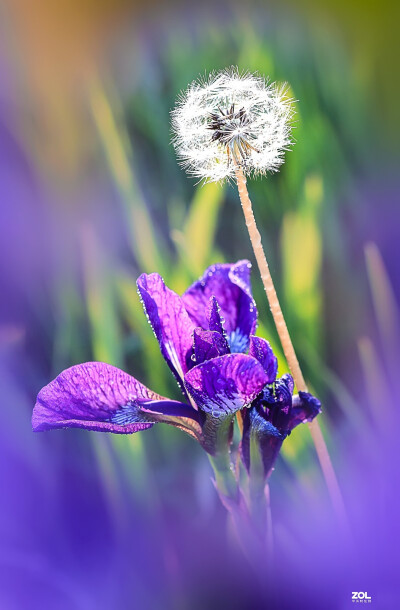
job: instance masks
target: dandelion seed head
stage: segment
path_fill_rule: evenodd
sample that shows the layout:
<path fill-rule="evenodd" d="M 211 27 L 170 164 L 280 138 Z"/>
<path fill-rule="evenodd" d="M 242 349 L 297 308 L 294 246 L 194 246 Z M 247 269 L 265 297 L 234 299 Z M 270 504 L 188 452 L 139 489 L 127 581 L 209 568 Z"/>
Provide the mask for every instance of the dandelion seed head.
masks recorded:
<path fill-rule="evenodd" d="M 269 82 L 259 75 L 248 73 L 240 73 L 237 68 L 232 67 L 193 82 L 180 96 L 172 113 L 173 143 L 181 165 L 191 175 L 207 182 L 218 182 L 235 177 L 235 169 L 240 166 L 245 174 L 261 175 L 278 170 L 284 160 L 284 153 L 291 146 L 291 120 L 294 114 L 293 101 L 287 94 L 287 86 L 280 86 Z"/>

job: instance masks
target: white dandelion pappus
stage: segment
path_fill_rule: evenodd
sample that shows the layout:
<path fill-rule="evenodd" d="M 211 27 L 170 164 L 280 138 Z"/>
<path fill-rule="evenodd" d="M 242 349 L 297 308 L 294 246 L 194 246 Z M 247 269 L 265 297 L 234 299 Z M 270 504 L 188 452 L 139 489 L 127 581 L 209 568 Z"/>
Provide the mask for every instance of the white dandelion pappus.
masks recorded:
<path fill-rule="evenodd" d="M 240 74 L 237 68 L 229 68 L 217 73 L 212 73 L 206 81 L 202 80 L 194 81 L 178 100 L 176 107 L 172 112 L 173 143 L 181 164 L 189 174 L 209 182 L 217 182 L 235 177 L 235 171 L 239 165 L 245 174 L 261 174 L 277 171 L 284 160 L 284 153 L 292 143 L 290 135 L 291 131 L 290 121 L 294 113 L 292 102 L 286 95 L 287 87 L 268 82 L 261 76 L 249 73 Z"/>

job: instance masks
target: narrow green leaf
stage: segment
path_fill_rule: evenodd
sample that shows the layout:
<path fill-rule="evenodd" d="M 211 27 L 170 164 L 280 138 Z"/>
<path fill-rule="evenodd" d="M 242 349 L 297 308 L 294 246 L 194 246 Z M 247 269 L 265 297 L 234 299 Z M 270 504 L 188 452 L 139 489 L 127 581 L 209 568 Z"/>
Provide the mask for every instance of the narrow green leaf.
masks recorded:
<path fill-rule="evenodd" d="M 214 183 L 209 183 L 197 188 L 187 216 L 183 230 L 181 233 L 176 234 L 176 242 L 185 260 L 185 264 L 196 276 L 201 274 L 209 263 L 210 259 L 210 254 L 213 249 L 219 211 L 223 201 L 224 189 L 221 185 Z"/>
<path fill-rule="evenodd" d="M 153 224 L 133 173 L 130 157 L 132 153 L 128 144 L 128 139 L 117 122 L 110 104 L 101 86 L 97 84 L 90 89 L 90 101 L 93 116 L 111 173 L 120 193 L 130 233 L 130 241 L 133 252 L 141 266 L 146 272 L 152 272 L 156 270 L 162 273 L 164 268 L 165 253 L 163 257 L 158 246 L 158 240 L 155 234 Z"/>
<path fill-rule="evenodd" d="M 85 293 L 88 313 L 91 329 L 92 349 L 95 360 L 102 361 L 117 366 L 122 366 L 121 338 L 117 312 L 115 306 L 115 296 L 111 273 L 107 268 L 107 263 L 104 259 L 104 255 L 97 241 L 94 231 L 87 225 L 83 230 L 81 238 L 84 271 Z"/>

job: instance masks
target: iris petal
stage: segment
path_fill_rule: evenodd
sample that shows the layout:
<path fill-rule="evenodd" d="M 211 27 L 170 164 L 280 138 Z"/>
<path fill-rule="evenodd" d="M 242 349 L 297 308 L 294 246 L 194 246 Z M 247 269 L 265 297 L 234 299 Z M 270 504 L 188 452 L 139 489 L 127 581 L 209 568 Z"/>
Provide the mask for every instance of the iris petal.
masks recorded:
<path fill-rule="evenodd" d="M 221 310 L 218 303 L 217 299 L 212 295 L 209 300 L 206 315 L 207 322 L 204 328 L 217 332 L 225 337 L 226 337 L 226 331 L 224 325 L 224 321 L 221 314 Z"/>
<path fill-rule="evenodd" d="M 249 355 L 257 359 L 262 365 L 268 377 L 268 383 L 275 381 L 278 367 L 278 362 L 276 357 L 273 352 L 269 342 L 262 338 L 251 336 L 250 341 Z"/>
<path fill-rule="evenodd" d="M 68 368 L 39 392 L 32 416 L 32 426 L 35 431 L 73 427 L 127 434 L 150 428 L 157 420 L 152 418 L 150 410 L 153 401 L 157 404 L 162 401 L 175 406 L 182 404 L 164 398 L 153 392 L 134 378 L 118 368 L 99 362 L 89 362 Z M 188 409 L 187 405 L 182 405 L 182 410 Z"/>
<path fill-rule="evenodd" d="M 226 338 L 216 331 L 206 331 L 199 328 L 196 328 L 194 332 L 194 355 L 195 359 L 194 361 L 197 365 L 203 363 L 203 362 L 229 353 L 229 347 Z"/>
<path fill-rule="evenodd" d="M 195 325 L 189 317 L 180 296 L 168 288 L 159 274 L 155 273 L 149 275 L 143 274 L 137 279 L 137 284 L 144 308 L 154 332 L 158 340 L 162 354 L 181 385 L 184 375 L 189 368 L 190 356 L 192 349 L 192 337 Z"/>
<path fill-rule="evenodd" d="M 291 414 L 290 415 L 289 429 L 293 430 L 298 424 L 312 421 L 321 411 L 321 402 L 310 393 L 299 391 L 299 395 L 293 397 Z"/>
<path fill-rule="evenodd" d="M 256 409 L 252 408 L 247 410 L 244 420 L 243 435 L 241 445 L 241 455 L 244 465 L 249 473 L 252 467 L 256 465 L 251 463 L 253 459 L 256 462 L 261 461 L 262 476 L 265 480 L 271 472 L 285 437 L 274 425 L 259 414 Z"/>
<path fill-rule="evenodd" d="M 251 403 L 262 390 L 266 383 L 267 377 L 262 365 L 255 359 L 247 355 L 241 354 L 227 354 L 200 364 L 189 371 L 185 377 L 185 385 L 199 408 L 217 417 L 229 413 L 233 413 Z"/>

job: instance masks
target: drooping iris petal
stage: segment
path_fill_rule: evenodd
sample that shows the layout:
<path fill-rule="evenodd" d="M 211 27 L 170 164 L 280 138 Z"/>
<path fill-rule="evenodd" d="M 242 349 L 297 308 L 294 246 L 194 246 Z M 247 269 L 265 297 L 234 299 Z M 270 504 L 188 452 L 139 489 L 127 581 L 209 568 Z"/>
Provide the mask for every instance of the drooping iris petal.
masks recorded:
<path fill-rule="evenodd" d="M 247 350 L 249 343 L 249 337 L 257 317 L 257 311 L 255 303 L 252 297 L 250 282 L 250 263 L 244 260 L 234 264 L 217 264 L 208 268 L 201 279 L 194 283 L 183 295 L 182 299 L 190 317 L 196 325 L 208 329 L 207 308 L 211 295 L 215 297 L 221 309 L 221 314 L 224 321 L 224 325 L 232 352 L 243 352 Z"/>
<path fill-rule="evenodd" d="M 194 362 L 197 365 L 203 363 L 203 362 L 229 353 L 229 347 L 226 338 L 218 332 L 214 331 L 207 331 L 200 328 L 196 328 L 193 335 L 194 341 Z"/>
<path fill-rule="evenodd" d="M 251 403 L 261 391 L 266 383 L 267 376 L 262 366 L 256 359 L 244 354 L 227 354 L 196 366 L 185 375 L 185 385 L 200 409 L 217 417 L 228 413 L 232 413 Z"/>
<path fill-rule="evenodd" d="M 262 472 L 261 476 L 266 479 L 270 474 L 285 437 L 273 424 L 258 413 L 257 409 L 251 408 L 246 411 L 243 424 L 243 433 L 240 450 L 243 462 L 248 472 L 257 467 L 260 462 Z"/>
<path fill-rule="evenodd" d="M 195 326 L 184 307 L 181 297 L 167 287 L 159 274 L 153 273 L 149 275 L 143 274 L 137 279 L 137 284 L 144 308 L 154 332 L 159 342 L 162 354 L 179 382 L 182 383 L 185 374 L 190 367 L 190 356 L 192 352 L 192 336 Z"/>
<path fill-rule="evenodd" d="M 288 426 L 290 431 L 294 429 L 298 424 L 312 421 L 321 411 L 321 402 L 310 393 L 299 391 L 299 394 L 293 397 L 292 406 Z"/>
<path fill-rule="evenodd" d="M 262 392 L 255 403 L 255 407 L 263 417 L 274 425 L 282 434 L 287 434 L 290 430 L 290 420 L 292 408 L 292 395 L 294 386 L 293 379 L 290 374 L 285 374 L 272 385 L 267 385 Z"/>
<path fill-rule="evenodd" d="M 276 378 L 278 363 L 277 359 L 273 352 L 269 342 L 262 338 L 251 336 L 250 341 L 249 355 L 257 359 L 262 365 L 268 377 L 268 383 L 272 383 Z"/>
<path fill-rule="evenodd" d="M 149 410 L 152 401 L 173 403 L 153 392 L 134 378 L 118 368 L 99 362 L 89 362 L 68 368 L 39 392 L 32 416 L 32 426 L 35 431 L 73 427 L 127 434 L 150 428 L 156 420 L 152 421 L 152 414 L 140 412 L 142 406 Z M 186 410 L 186 404 L 181 407 Z"/>

